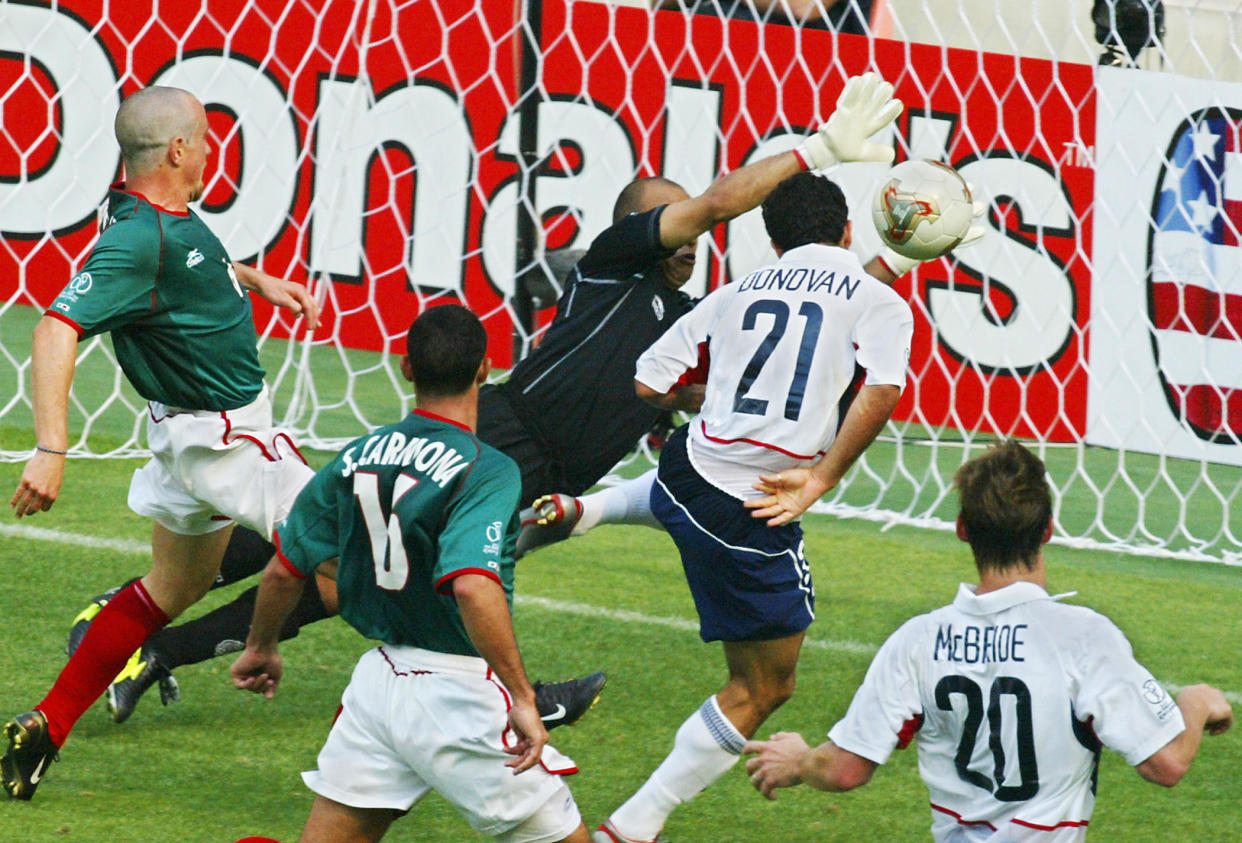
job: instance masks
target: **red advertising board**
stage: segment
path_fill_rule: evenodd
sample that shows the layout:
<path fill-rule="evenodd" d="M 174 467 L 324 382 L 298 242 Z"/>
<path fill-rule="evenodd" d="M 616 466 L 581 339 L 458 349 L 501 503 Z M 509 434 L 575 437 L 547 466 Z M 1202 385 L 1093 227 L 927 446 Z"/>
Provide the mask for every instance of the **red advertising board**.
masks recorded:
<path fill-rule="evenodd" d="M 515 197 L 515 143 L 522 32 L 513 3 L 462 0 L 376 5 L 375 19 L 365 20 L 366 4 L 338 0 L 319 4 L 226 0 L 205 7 L 70 0 L 55 5 L 9 3 L 11 24 L 39 33 L 52 24 L 65 30 L 71 45 L 33 40 L 26 55 L 0 47 L 0 82 L 5 130 L 0 142 L 0 203 L 22 203 L 22 176 L 34 181 L 76 154 L 56 141 L 76 117 L 62 91 L 82 81 L 53 70 L 41 51 L 71 49 L 103 53 L 122 97 L 144 84 L 175 78 L 175 66 L 208 58 L 196 92 L 209 108 L 218 154 L 202 211 L 211 224 L 249 201 L 238 188 L 262 170 L 280 171 L 282 219 L 241 219 L 243 229 L 264 232 L 251 254 L 233 254 L 295 279 L 329 278 L 328 323 L 321 335 L 355 348 L 394 348 L 417 309 L 436 296 L 461 294 L 486 320 L 498 364 L 509 364 L 513 240 L 501 219 Z M 578 105 L 602 116 L 605 128 L 564 144 L 540 177 L 561 177 L 606 144 L 601 133 L 621 131 L 640 175 L 663 173 L 673 153 L 710 161 L 712 174 L 736 168 L 773 135 L 803 132 L 827 116 L 847 76 L 872 68 L 894 82 L 908 109 L 900 122 L 899 159 L 920 131 L 944 138 L 943 159 L 986 180 L 996 224 L 978 258 L 963 250 L 960 266 L 936 261 L 900 283 L 917 316 L 911 383 L 898 414 L 921 423 L 1062 440 L 1080 439 L 1084 427 L 1093 176 L 1089 160 L 1095 117 L 1092 68 L 848 36 L 697 15 L 549 0 L 543 4 L 539 100 Z M 0 291 L 6 301 L 45 307 L 84 257 L 96 233 L 96 215 L 82 213 L 38 231 L 6 231 L 0 254 Z M 234 84 L 227 102 L 213 100 L 213 90 L 240 67 L 287 101 L 291 152 L 245 138 L 246 85 Z M 326 187 L 338 171 L 322 138 L 332 118 L 325 103 L 337 103 L 336 123 L 360 127 L 365 173 L 357 221 Z M 671 87 L 710 92 L 718 116 L 701 149 L 672 150 L 666 137 Z M 450 102 L 459 119 L 423 147 L 419 137 L 431 114 L 407 107 L 385 124 L 381 108 L 414 86 L 426 96 L 418 102 Z M 593 233 L 584 214 L 562 205 L 540 209 L 550 245 L 584 246 Z M 455 202 L 422 194 L 462 136 L 471 148 Z M 334 225 L 362 246 L 357 268 L 330 255 L 326 222 L 335 213 Z M 578 202 L 597 218 L 615 196 L 584 191 Z M 438 209 L 451 225 L 434 241 L 419 234 Z M 345 108 L 343 91 L 360 79 L 365 101 Z M 427 256 L 434 249 L 450 257 L 454 278 Z M 727 281 L 724 263 L 712 262 L 712 286 Z M 718 254 L 729 248 L 723 228 L 714 234 Z M 489 243 L 507 240 L 508 264 Z M 271 312 L 259 303 L 256 321 L 267 327 Z M 1044 290 L 1057 290 L 1057 307 L 1045 306 Z M 112 142 L 102 128 L 97 144 Z"/>

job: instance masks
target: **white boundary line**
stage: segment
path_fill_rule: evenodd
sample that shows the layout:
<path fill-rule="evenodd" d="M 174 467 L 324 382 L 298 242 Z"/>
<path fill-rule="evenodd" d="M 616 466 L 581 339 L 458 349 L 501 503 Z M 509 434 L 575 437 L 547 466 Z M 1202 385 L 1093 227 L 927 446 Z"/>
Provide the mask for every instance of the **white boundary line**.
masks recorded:
<path fill-rule="evenodd" d="M 651 615 L 634 611 L 609 608 L 530 595 L 515 595 L 515 604 L 553 612 L 649 626 L 656 626 L 686 632 L 698 633 L 698 623 L 686 618 Z M 149 556 L 150 544 L 128 539 L 107 539 L 24 525 L 0 524 L 0 536 L 39 541 L 46 541 L 135 555 Z M 847 653 L 851 655 L 870 656 L 877 652 L 879 646 L 851 640 L 818 639 L 808 638 L 803 642 L 806 648 Z M 1224 694 L 1233 705 L 1242 704 L 1242 693 L 1227 690 Z M 1167 680 L 1161 681 L 1174 694 L 1186 686 Z"/>

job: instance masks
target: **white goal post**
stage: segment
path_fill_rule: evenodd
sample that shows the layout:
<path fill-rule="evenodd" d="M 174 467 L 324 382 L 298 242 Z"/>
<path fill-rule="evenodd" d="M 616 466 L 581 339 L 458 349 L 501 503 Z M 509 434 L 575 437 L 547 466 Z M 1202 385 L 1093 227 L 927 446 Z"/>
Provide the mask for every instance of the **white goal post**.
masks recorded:
<path fill-rule="evenodd" d="M 411 316 L 438 299 L 464 300 L 484 319 L 500 366 L 521 357 L 554 312 L 556 255 L 585 246 L 607 223 L 616 192 L 636 174 L 669 176 L 695 194 L 723 172 L 789 147 L 828 113 L 847 76 L 873 68 L 892 81 L 907 107 L 890 137 L 898 158 L 927 157 L 955 165 L 989 207 L 990 228 L 978 246 L 918 269 L 897 284 L 917 315 L 910 379 L 895 420 L 825 510 L 943 529 L 952 513 L 951 476 L 962 460 L 999 435 L 1032 441 L 1047 461 L 1057 494 L 1057 537 L 1064 542 L 1228 562 L 1242 555 L 1242 522 L 1230 510 L 1242 487 L 1242 88 L 1242 60 L 1226 35 L 1242 16 L 1217 0 L 982 0 L 844 0 L 872 25 L 870 35 L 838 33 L 830 23 L 786 23 L 787 0 L 766 11 L 743 0 L 671 0 L 660 8 L 579 0 L 238 0 L 138 7 L 81 0 L 0 2 L 0 381 L 0 458 L 18 462 L 30 454 L 29 330 L 90 251 L 108 184 L 120 174 L 110 121 L 121 99 L 142 85 L 163 83 L 191 89 L 208 107 L 216 152 L 201 213 L 235 258 L 309 284 L 325 304 L 325 325 L 314 335 L 256 302 L 263 357 L 283 421 L 312 446 L 330 447 L 409 406 L 395 361 Z M 107 340 L 83 342 L 70 417 L 73 454 L 108 457 L 141 454 L 140 400 L 122 383 Z M 701 295 L 771 256 L 757 212 L 704 237 L 690 292 Z M 852 163 L 830 173 L 851 199 L 858 252 L 879 246 L 867 208 L 884 166 Z M 1127 52 L 1134 3 L 1160 24 Z M 1111 38 L 1110 66 L 1096 63 Z"/>

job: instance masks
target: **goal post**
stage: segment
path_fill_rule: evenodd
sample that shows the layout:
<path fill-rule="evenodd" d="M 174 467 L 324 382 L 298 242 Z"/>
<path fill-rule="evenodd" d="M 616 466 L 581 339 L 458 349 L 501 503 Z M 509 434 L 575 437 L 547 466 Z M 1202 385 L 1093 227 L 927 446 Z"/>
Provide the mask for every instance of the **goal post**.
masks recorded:
<path fill-rule="evenodd" d="M 325 306 L 324 326 L 314 334 L 256 300 L 262 355 L 281 419 L 312 446 L 330 447 L 410 407 L 397 364 L 405 329 L 419 310 L 444 300 L 464 301 L 483 318 L 498 366 L 518 360 L 550 320 L 559 283 L 548 256 L 583 247 L 608 224 L 615 194 L 635 175 L 665 175 L 697 194 L 725 171 L 789 148 L 829 114 L 847 76 L 871 69 L 892 80 L 907 109 L 889 135 L 898 159 L 929 157 L 955 166 L 989 207 L 989 227 L 980 244 L 915 270 L 896 285 L 916 315 L 909 381 L 894 421 L 824 508 L 838 513 L 944 528 L 953 514 L 951 477 L 962 461 L 996 436 L 1020 436 L 1045 456 L 1056 491 L 1058 541 L 1232 562 L 1242 550 L 1232 510 L 1242 467 L 1242 91 L 1226 62 L 1190 62 L 1216 49 L 1188 1 L 1162 3 L 1166 32 L 1120 66 L 1098 67 L 1091 1 L 1024 4 L 999 4 L 987 25 L 966 4 L 944 0 L 889 0 L 868 6 L 887 37 L 843 34 L 828 27 L 720 17 L 710 2 L 659 9 L 586 0 L 328 0 L 225 0 L 200 4 L 110 4 L 63 0 L 0 4 L 0 382 L 0 447 L 11 462 L 30 454 L 29 330 L 90 251 L 107 185 L 120 174 L 110 121 L 121 99 L 144 84 L 172 84 L 193 91 L 208 107 L 215 150 L 201 213 L 235 258 L 307 284 Z M 120 379 L 108 340 L 83 342 L 70 415 L 74 455 L 107 457 L 141 453 L 141 401 Z M 700 295 L 772 257 L 758 214 L 751 212 L 703 237 L 689 293 Z M 886 166 L 849 163 L 830 172 L 850 197 L 857 251 L 871 254 L 879 245 L 868 207 Z"/>

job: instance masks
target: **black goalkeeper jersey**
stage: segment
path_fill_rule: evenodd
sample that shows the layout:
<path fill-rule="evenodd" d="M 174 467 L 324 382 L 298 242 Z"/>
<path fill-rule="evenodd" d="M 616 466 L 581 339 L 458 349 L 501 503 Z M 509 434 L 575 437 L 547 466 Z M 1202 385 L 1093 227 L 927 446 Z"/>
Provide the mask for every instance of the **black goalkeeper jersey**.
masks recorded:
<path fill-rule="evenodd" d="M 536 349 L 515 366 L 503 388 L 520 419 L 558 460 L 575 493 L 593 485 L 624 457 L 655 423 L 661 411 L 637 398 L 634 387 L 635 364 L 639 356 L 692 306 L 692 299 L 666 284 L 660 263 L 674 251 L 662 246 L 658 235 L 662 207 L 621 219 L 599 235 L 569 275 L 555 317 Z"/>

